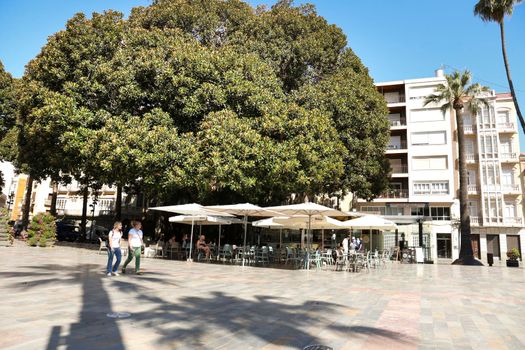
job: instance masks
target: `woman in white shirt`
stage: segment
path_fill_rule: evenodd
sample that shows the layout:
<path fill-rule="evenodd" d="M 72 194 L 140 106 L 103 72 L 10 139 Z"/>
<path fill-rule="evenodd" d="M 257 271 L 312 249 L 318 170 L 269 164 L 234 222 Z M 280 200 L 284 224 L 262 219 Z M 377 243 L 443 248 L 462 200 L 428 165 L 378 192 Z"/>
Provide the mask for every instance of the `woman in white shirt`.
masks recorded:
<path fill-rule="evenodd" d="M 113 275 L 118 276 L 118 268 L 121 261 L 121 257 L 120 240 L 122 236 L 122 223 L 117 220 L 114 224 L 113 229 L 109 232 L 108 237 L 108 253 L 107 272 L 107 276 L 111 276 Z M 113 259 L 114 255 L 116 257 L 116 261 L 113 266 Z"/>

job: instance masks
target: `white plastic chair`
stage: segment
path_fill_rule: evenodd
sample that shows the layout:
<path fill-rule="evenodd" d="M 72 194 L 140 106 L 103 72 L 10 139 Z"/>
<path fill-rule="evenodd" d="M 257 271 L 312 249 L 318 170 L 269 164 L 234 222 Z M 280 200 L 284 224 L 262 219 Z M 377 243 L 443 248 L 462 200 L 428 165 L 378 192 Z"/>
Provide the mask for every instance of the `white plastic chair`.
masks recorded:
<path fill-rule="evenodd" d="M 107 251 L 107 246 L 105 241 L 103 241 L 99 236 L 98 239 L 100 244 L 99 247 L 99 253 L 98 251 L 99 255 L 101 251 L 104 250 L 106 253 Z"/>

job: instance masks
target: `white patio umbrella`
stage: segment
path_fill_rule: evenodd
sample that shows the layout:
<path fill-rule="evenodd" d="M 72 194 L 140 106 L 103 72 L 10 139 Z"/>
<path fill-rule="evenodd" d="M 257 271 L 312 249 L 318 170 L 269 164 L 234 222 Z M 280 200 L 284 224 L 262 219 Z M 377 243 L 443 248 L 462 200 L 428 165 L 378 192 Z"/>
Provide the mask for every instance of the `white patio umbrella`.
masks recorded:
<path fill-rule="evenodd" d="M 345 221 L 343 224 L 346 228 L 356 229 L 363 230 L 371 230 L 388 231 L 397 229 L 397 225 L 392 221 L 376 215 L 365 215 L 358 218 Z M 370 242 L 370 249 L 372 246 L 372 234 L 370 234 L 371 241 Z"/>
<path fill-rule="evenodd" d="M 256 227 L 260 227 L 272 229 L 279 229 L 279 247 L 282 248 L 282 230 L 283 228 L 287 228 L 286 226 L 280 223 L 275 222 L 275 219 L 280 218 L 289 218 L 287 217 L 273 217 L 265 219 L 264 219 L 252 222 L 252 226 Z"/>
<path fill-rule="evenodd" d="M 223 205 L 209 206 L 203 207 L 207 210 L 219 212 L 226 213 L 233 215 L 243 216 L 244 230 L 244 249 L 246 248 L 247 230 L 247 224 L 248 226 L 247 218 L 250 216 L 265 217 L 284 216 L 281 213 L 254 205 L 249 203 L 240 203 L 242 204 Z M 243 267 L 245 264 L 245 258 L 243 253 Z"/>
<path fill-rule="evenodd" d="M 195 203 L 190 203 L 192 204 L 187 204 L 167 206 L 152 207 L 147 210 L 154 210 L 174 213 L 192 216 L 221 216 L 232 217 L 234 216 L 226 213 L 216 212 L 209 210 L 205 209 L 202 205 Z M 192 261 L 191 257 L 192 255 L 194 228 L 195 220 L 192 220 L 191 223 L 190 248 L 190 253 L 188 261 Z"/>
<path fill-rule="evenodd" d="M 311 229 L 312 217 L 330 216 L 333 217 L 347 217 L 350 215 L 336 209 L 331 208 L 317 204 L 313 203 L 302 203 L 300 204 L 279 206 L 266 208 L 266 209 L 275 211 L 280 212 L 286 215 L 291 216 L 308 216 L 308 222 L 307 249 L 306 260 L 306 266 L 309 270 L 309 252 L 310 246 L 309 237 L 311 233 Z"/>

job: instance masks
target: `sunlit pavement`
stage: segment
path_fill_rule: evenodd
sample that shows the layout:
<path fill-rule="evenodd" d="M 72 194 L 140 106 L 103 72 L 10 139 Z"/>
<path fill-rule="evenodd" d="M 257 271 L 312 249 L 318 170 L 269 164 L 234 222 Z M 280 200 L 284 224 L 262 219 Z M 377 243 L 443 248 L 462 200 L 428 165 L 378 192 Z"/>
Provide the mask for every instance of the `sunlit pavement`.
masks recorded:
<path fill-rule="evenodd" d="M 17 349 L 299 349 L 312 344 L 322 344 L 339 349 L 525 349 L 525 270 L 502 267 L 463 267 L 444 265 L 402 265 L 395 263 L 367 272 L 301 271 L 143 259 L 144 275 L 104 276 L 106 256 L 90 250 L 69 247 L 31 248 L 18 244 L 14 247 L 0 249 L 0 348 Z M 118 318 L 108 316 L 125 316 L 128 312 L 130 317 Z"/>

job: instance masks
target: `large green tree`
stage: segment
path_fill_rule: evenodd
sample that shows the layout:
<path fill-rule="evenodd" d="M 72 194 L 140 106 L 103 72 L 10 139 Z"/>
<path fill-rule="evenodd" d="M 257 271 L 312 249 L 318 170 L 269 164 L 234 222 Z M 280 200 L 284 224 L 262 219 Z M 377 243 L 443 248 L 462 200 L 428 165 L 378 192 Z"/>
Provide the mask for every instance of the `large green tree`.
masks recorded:
<path fill-rule="evenodd" d="M 365 198 L 372 198 L 384 189 L 388 172 L 383 153 L 388 137 L 387 108 L 361 61 L 347 46 L 346 38 L 340 29 L 327 23 L 310 5 L 294 7 L 290 1 L 280 1 L 270 9 L 254 9 L 240 0 L 157 0 L 151 6 L 134 8 L 128 21 L 119 13 L 110 11 L 88 18 L 81 14 L 75 15 L 62 31 L 51 37 L 40 53 L 28 66 L 24 79 L 26 87 L 20 121 L 23 132 L 20 145 L 35 176 L 68 174 L 80 179 L 86 188 L 96 188 L 103 183 L 139 188 L 151 197 L 167 201 L 197 200 L 211 202 L 248 200 L 262 204 L 284 202 L 293 193 L 311 197 L 316 194 L 354 192 Z"/>
<path fill-rule="evenodd" d="M 504 23 L 505 16 L 511 16 L 513 11 L 514 6 L 522 2 L 522 0 L 481 0 L 474 6 L 474 13 L 480 17 L 484 21 L 497 22 L 500 28 L 501 45 L 504 64 L 509 85 L 518 117 L 523 130 L 525 130 L 525 121 L 519 107 L 510 70 L 506 49 L 506 45 Z"/>
<path fill-rule="evenodd" d="M 459 175 L 460 226 L 459 226 L 461 238 L 459 258 L 452 263 L 454 264 L 469 265 L 483 265 L 479 261 L 474 258 L 471 241 L 471 233 L 470 216 L 468 210 L 468 172 L 466 160 L 464 124 L 463 115 L 466 107 L 472 115 L 476 115 L 481 105 L 487 103 L 483 97 L 490 89 L 476 83 L 470 84 L 472 74 L 468 71 L 461 72 L 455 71 L 452 75 L 445 75 L 447 83 L 438 85 L 436 93 L 430 95 L 425 98 L 425 105 L 432 104 L 436 104 L 441 105 L 442 112 L 445 113 L 450 109 L 454 109 L 455 115 L 458 145 Z"/>

